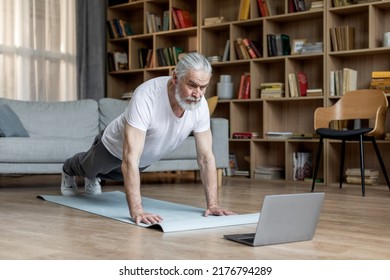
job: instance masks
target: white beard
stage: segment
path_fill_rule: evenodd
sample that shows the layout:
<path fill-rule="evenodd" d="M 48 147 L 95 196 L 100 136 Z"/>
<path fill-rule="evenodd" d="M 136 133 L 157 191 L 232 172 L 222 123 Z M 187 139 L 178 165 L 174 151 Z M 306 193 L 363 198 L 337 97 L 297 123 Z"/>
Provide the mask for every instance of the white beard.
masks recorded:
<path fill-rule="evenodd" d="M 175 96 L 176 100 L 182 108 L 184 110 L 194 110 L 200 107 L 201 103 L 201 98 L 199 98 L 189 97 L 185 99 L 181 98 L 179 89 L 177 87 L 175 90 Z M 186 101 L 191 101 L 191 103 L 187 103 Z"/>

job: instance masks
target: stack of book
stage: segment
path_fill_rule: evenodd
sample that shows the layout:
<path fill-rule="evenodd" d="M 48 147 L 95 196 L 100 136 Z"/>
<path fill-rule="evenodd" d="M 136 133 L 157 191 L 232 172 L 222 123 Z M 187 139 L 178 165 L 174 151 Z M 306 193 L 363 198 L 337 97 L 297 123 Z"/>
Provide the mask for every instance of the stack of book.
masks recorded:
<path fill-rule="evenodd" d="M 249 72 L 246 72 L 241 75 L 239 87 L 237 97 L 237 99 L 249 99 L 250 97 L 250 85 L 251 77 Z"/>
<path fill-rule="evenodd" d="M 302 47 L 301 54 L 319 53 L 322 53 L 323 51 L 323 42 L 314 42 L 310 43 L 305 43 Z"/>
<path fill-rule="evenodd" d="M 277 56 L 290 55 L 291 53 L 290 37 L 288 35 L 284 34 L 267 34 L 267 42 L 268 56 L 270 57 Z"/>
<path fill-rule="evenodd" d="M 336 26 L 338 27 L 330 28 L 330 30 L 332 50 L 335 51 L 343 51 L 355 49 L 355 28 L 351 26 Z"/>
<path fill-rule="evenodd" d="M 289 131 L 283 132 L 268 131 L 266 134 L 267 139 L 287 139 L 292 137 L 293 136 L 293 132 L 287 132 Z"/>
<path fill-rule="evenodd" d="M 324 4 L 323 2 L 325 1 L 313 1 L 311 2 L 310 11 L 316 10 L 320 10 L 324 8 Z"/>
<path fill-rule="evenodd" d="M 333 0 L 333 7 L 338 7 L 347 6 L 351 5 L 364 3 L 368 2 L 372 2 L 374 0 Z"/>
<path fill-rule="evenodd" d="M 361 184 L 361 169 L 359 168 L 348 168 L 346 171 L 346 182 L 350 184 Z M 365 177 L 365 184 L 370 185 L 377 185 L 378 183 L 379 175 L 379 171 L 375 169 L 365 169 L 364 173 Z"/>
<path fill-rule="evenodd" d="M 341 70 L 330 71 L 330 96 L 341 96 L 345 94 L 346 92 L 357 89 L 357 74 L 358 74 L 357 70 L 352 69 L 348 68 L 344 68 Z"/>
<path fill-rule="evenodd" d="M 219 24 L 225 22 L 225 21 L 224 17 L 209 17 L 204 19 L 204 25 L 206 26 L 215 24 Z"/>
<path fill-rule="evenodd" d="M 385 91 L 386 92 L 390 92 L 390 71 L 373 71 L 371 77 L 371 81 L 370 88 L 373 89 L 380 89 Z"/>
<path fill-rule="evenodd" d="M 171 47 L 161 48 L 157 48 L 156 51 L 157 59 L 160 67 L 161 66 L 172 66 L 176 65 L 179 59 L 180 54 L 183 53 L 183 49 L 180 47 L 173 46 Z"/>
<path fill-rule="evenodd" d="M 254 173 L 254 177 L 255 179 L 270 180 L 277 180 L 284 179 L 284 169 L 280 167 L 268 166 L 256 166 Z"/>
<path fill-rule="evenodd" d="M 168 10 L 163 12 L 162 17 L 159 15 L 152 13 L 148 11 L 146 13 L 147 30 L 150 34 L 151 33 L 162 31 L 166 31 L 169 30 L 169 12 Z"/>
<path fill-rule="evenodd" d="M 307 93 L 306 91 L 307 96 L 321 96 L 323 95 L 323 91 L 322 88 L 318 88 L 316 89 L 307 89 Z"/>
<path fill-rule="evenodd" d="M 266 83 L 261 83 L 260 86 L 261 94 L 261 98 L 279 98 L 284 97 L 284 83 L 280 82 L 268 82 Z"/>
<path fill-rule="evenodd" d="M 261 58 L 262 56 L 261 51 L 260 53 L 261 47 L 261 46 L 258 41 L 252 40 L 248 38 L 243 38 L 239 37 L 233 41 L 234 45 L 234 46 L 238 59 L 244 59 Z"/>
<path fill-rule="evenodd" d="M 215 56 L 208 56 L 207 59 L 210 63 L 220 62 L 222 61 L 222 57 L 221 56 L 217 56 L 217 55 Z"/>
<path fill-rule="evenodd" d="M 177 8 L 172 8 L 172 14 L 173 24 L 175 28 L 175 29 L 179 29 L 192 27 L 194 26 L 190 12 L 187 10 L 185 10 Z"/>
<path fill-rule="evenodd" d="M 121 19 L 112 19 L 106 21 L 106 27 L 107 25 L 108 32 L 110 39 L 114 39 L 133 35 L 134 34 L 129 22 L 125 21 Z"/>

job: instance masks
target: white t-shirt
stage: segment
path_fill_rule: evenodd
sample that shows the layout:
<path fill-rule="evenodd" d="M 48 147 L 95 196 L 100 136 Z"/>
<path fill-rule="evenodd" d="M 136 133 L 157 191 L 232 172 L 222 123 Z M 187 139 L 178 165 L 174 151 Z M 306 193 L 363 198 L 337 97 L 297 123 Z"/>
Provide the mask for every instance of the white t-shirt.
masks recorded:
<path fill-rule="evenodd" d="M 171 77 L 160 77 L 149 80 L 140 85 L 134 92 L 132 97 L 124 113 L 118 117 L 107 126 L 102 137 L 102 141 L 107 150 L 117 158 L 122 159 L 123 147 L 124 127 L 126 123 L 136 128 L 146 132 L 146 137 L 144 147 L 140 161 L 140 167 L 146 167 L 161 159 L 162 157 L 176 149 L 188 136 L 192 131 L 197 132 L 202 132 L 210 129 L 210 120 L 207 102 L 203 96 L 201 100 L 201 106 L 194 110 L 186 110 L 183 116 L 179 118 L 173 112 L 169 102 L 168 93 L 168 82 Z"/>

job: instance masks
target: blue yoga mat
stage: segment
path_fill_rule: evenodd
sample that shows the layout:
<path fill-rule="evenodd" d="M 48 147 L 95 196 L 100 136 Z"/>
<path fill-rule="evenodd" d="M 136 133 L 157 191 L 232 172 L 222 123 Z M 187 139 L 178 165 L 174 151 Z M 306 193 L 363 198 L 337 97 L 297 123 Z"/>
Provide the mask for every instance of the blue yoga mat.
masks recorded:
<path fill-rule="evenodd" d="M 137 226 L 144 227 L 157 227 L 164 232 L 171 232 L 202 229 L 227 226 L 232 226 L 246 224 L 257 223 L 259 218 L 259 213 L 224 216 L 215 216 L 203 217 L 204 209 L 185 205 L 179 204 L 143 197 L 142 199 L 145 212 L 160 214 L 164 220 L 160 223 L 156 225 L 147 225 L 142 223 Z M 104 192 L 100 195 L 94 195 L 94 196 L 82 194 L 68 197 L 63 196 L 43 195 L 37 197 L 46 201 L 62 205 L 84 211 L 116 220 L 135 225 L 135 223 L 130 218 L 128 207 L 124 193 L 119 191 Z"/>

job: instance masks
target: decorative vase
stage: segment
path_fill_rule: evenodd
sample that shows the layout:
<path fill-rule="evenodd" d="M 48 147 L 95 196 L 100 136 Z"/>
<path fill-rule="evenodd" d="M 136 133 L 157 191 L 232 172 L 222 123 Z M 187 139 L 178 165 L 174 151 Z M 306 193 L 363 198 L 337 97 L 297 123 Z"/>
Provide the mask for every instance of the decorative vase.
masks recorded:
<path fill-rule="evenodd" d="M 233 97 L 233 84 L 231 81 L 231 76 L 229 75 L 221 75 L 220 78 L 220 82 L 217 83 L 217 94 L 220 100 L 221 99 L 232 99 Z"/>

